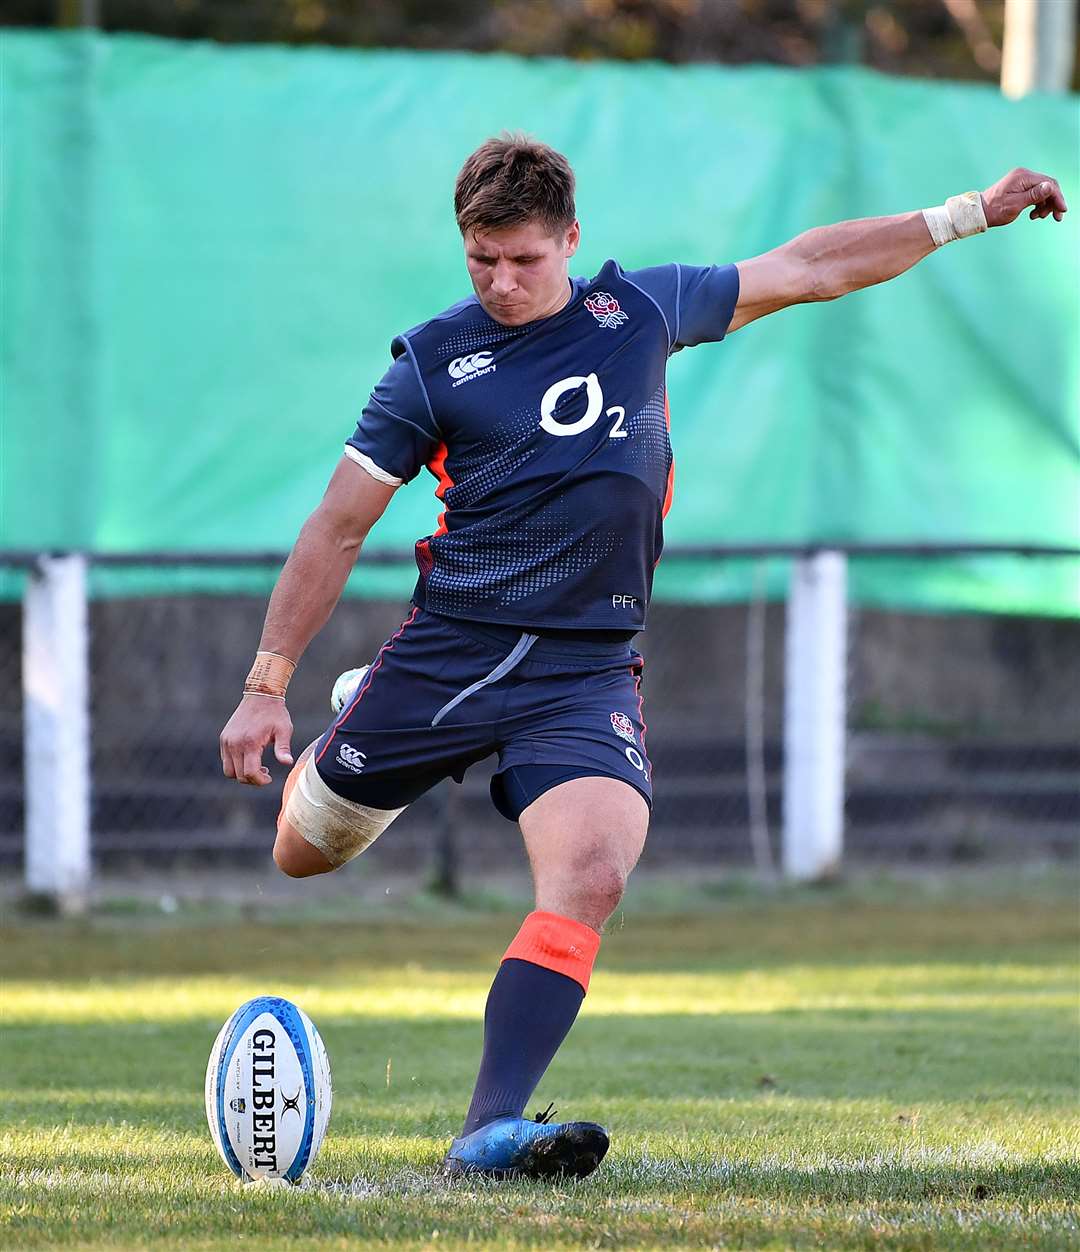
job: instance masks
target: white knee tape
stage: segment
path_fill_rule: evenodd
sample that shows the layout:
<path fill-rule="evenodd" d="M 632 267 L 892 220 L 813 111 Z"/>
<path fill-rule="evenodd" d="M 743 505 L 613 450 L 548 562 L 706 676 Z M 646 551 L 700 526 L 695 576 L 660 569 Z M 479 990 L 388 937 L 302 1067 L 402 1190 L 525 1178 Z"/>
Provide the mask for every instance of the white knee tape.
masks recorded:
<path fill-rule="evenodd" d="M 337 796 L 318 775 L 312 755 L 299 775 L 285 809 L 285 818 L 307 841 L 320 850 L 335 867 L 341 866 L 368 848 L 404 809 L 380 810 Z"/>

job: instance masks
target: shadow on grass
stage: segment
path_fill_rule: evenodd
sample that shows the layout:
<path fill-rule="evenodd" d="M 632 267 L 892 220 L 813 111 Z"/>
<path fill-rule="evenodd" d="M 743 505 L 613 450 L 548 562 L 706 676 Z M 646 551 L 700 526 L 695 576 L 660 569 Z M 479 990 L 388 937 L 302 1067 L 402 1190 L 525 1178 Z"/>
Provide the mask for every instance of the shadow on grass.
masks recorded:
<path fill-rule="evenodd" d="M 730 1197 L 767 1200 L 848 1204 L 928 1203 L 984 1201 L 1072 1201 L 1080 1184 L 1080 1163 L 1059 1161 L 972 1163 L 962 1150 L 927 1153 L 928 1160 L 914 1163 L 898 1153 L 882 1153 L 869 1158 L 839 1155 L 811 1166 L 718 1156 L 711 1158 L 699 1150 L 691 1157 L 673 1147 L 670 1156 L 631 1150 L 620 1155 L 616 1147 L 598 1173 L 585 1182 L 562 1180 L 557 1191 L 590 1192 L 596 1202 L 631 1195 L 663 1197 L 668 1204 L 690 1194 L 699 1202 Z M 446 1181 L 441 1172 L 444 1145 L 389 1141 L 376 1153 L 359 1151 L 349 1154 L 348 1170 L 342 1170 L 340 1152 L 333 1168 L 320 1161 L 293 1193 L 317 1198 L 352 1197 L 361 1199 L 437 1193 L 496 1197 L 507 1193 L 553 1195 L 557 1184 L 524 1180 L 495 1181 L 478 1177 Z M 130 1151 L 120 1156 L 113 1150 L 74 1149 L 56 1155 L 47 1166 L 11 1170 L 24 1189 L 57 1188 L 56 1172 L 63 1170 L 71 1190 L 111 1183 L 122 1193 L 124 1177 L 154 1177 L 167 1169 L 172 1186 L 204 1188 L 217 1183 L 227 1194 L 254 1195 L 232 1178 L 211 1154 L 162 1150 Z M 153 1207 L 152 1193 L 143 1202 Z"/>
<path fill-rule="evenodd" d="M 914 1165 L 898 1157 L 879 1156 L 872 1159 L 839 1158 L 814 1167 L 730 1159 L 690 1159 L 674 1150 L 669 1158 L 643 1153 L 618 1155 L 617 1150 L 587 1184 L 598 1199 L 627 1194 L 657 1193 L 667 1195 L 693 1194 L 697 1198 L 729 1196 L 764 1199 L 859 1203 L 863 1202 L 1015 1199 L 1072 1200 L 1080 1183 L 1080 1164 L 1072 1162 L 1009 1163 L 976 1165 L 948 1159 L 949 1153 L 938 1153 L 936 1160 Z M 440 1176 L 441 1155 L 429 1169 L 402 1169 L 377 1162 L 354 1175 L 319 1176 L 308 1179 L 305 1188 L 316 1193 L 405 1194 L 441 1189 L 498 1193 L 508 1185 L 484 1179 L 461 1179 L 450 1185 Z M 551 1191 L 549 1184 L 516 1181 L 511 1185 L 523 1191 Z"/>
<path fill-rule="evenodd" d="M 644 914 L 623 907 L 609 923 L 603 950 L 603 968 L 615 971 L 728 972 L 745 968 L 770 969 L 793 963 L 847 967 L 974 962 L 1039 966 L 1056 951 L 1073 959 L 1078 936 L 1075 895 L 1041 888 L 1029 898 L 987 900 L 955 883 L 948 896 L 930 899 L 917 895 L 884 903 L 852 893 L 781 901 L 763 892 L 705 913 Z M 353 920 L 280 920 L 261 915 L 224 921 L 213 913 L 167 918 L 65 920 L 8 925 L 0 929 L 0 976 L 15 985 L 29 981 L 222 974 L 235 969 L 253 977 L 333 980 L 411 963 L 434 971 L 490 975 L 520 923 L 521 911 L 392 917 L 366 915 L 361 910 Z"/>
<path fill-rule="evenodd" d="M 1031 1003 L 999 1008 L 923 1008 L 903 1012 L 842 1008 L 735 1014 L 583 1015 L 540 1087 L 558 1101 L 618 1101 L 637 1094 L 670 1100 L 723 1100 L 785 1096 L 800 1099 L 846 1100 L 875 1099 L 898 1102 L 1074 1101 L 1076 1032 L 1069 1010 Z M 91 1125 L 117 1113 L 145 1125 L 169 1121 L 180 1096 L 200 1111 L 204 1068 L 215 1030 L 202 1022 L 115 1023 L 9 1026 L 5 1030 L 7 1114 L 45 1124 L 59 1120 Z M 480 1021 L 327 1016 L 319 1024 L 331 1058 L 338 1101 L 361 1100 L 379 1133 L 394 1128 L 402 1100 L 443 1100 L 450 1110 L 466 1101 L 475 1074 L 481 1039 Z M 387 1060 L 391 1060 L 391 1086 L 386 1083 Z"/>

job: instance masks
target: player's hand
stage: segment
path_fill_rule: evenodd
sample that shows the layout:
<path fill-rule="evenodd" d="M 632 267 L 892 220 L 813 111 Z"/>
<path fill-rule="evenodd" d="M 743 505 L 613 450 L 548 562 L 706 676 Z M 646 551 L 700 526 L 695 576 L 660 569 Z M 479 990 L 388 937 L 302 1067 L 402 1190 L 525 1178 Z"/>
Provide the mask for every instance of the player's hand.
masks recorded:
<path fill-rule="evenodd" d="M 1027 208 L 1031 208 L 1030 219 L 1040 219 L 1052 215 L 1059 223 L 1068 208 L 1058 182 L 1047 175 L 1018 167 L 980 194 L 988 226 L 993 227 L 1011 223 Z"/>
<path fill-rule="evenodd" d="M 290 746 L 293 727 L 290 715 L 283 700 L 259 695 L 245 695 L 222 732 L 219 741 L 223 772 L 226 777 L 245 783 L 262 786 L 272 781 L 269 769 L 262 764 L 262 754 L 268 744 L 273 743 L 275 756 L 280 763 L 291 766 L 293 762 Z"/>

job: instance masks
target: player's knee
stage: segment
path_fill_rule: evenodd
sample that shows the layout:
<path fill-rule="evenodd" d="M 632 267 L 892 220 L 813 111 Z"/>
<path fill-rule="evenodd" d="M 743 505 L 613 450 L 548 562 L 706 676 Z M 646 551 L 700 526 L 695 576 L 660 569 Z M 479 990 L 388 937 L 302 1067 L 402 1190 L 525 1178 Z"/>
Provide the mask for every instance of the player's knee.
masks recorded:
<path fill-rule="evenodd" d="M 598 904 L 609 906 L 609 911 L 613 911 L 620 901 L 626 887 L 626 876 L 621 866 L 611 861 L 599 861 L 592 867 L 588 880 L 590 893 Z"/>
<path fill-rule="evenodd" d="M 623 866 L 611 857 L 601 855 L 578 860 L 573 871 L 574 891 L 580 910 L 591 917 L 606 920 L 619 904 L 626 886 L 627 874 Z"/>

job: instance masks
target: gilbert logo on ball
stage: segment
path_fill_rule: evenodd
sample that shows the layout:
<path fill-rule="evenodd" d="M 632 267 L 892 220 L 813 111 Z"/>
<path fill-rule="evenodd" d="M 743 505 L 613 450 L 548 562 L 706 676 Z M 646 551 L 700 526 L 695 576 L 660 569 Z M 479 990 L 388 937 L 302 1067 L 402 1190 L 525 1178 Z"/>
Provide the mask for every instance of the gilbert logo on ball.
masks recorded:
<path fill-rule="evenodd" d="M 305 1013 L 287 999 L 263 995 L 239 1006 L 221 1029 L 212 1048 L 206 1073 L 205 1107 L 212 1138 L 225 1164 L 243 1181 L 282 1179 L 295 1183 L 317 1157 L 331 1113 L 332 1089 L 329 1062 L 319 1032 Z"/>

